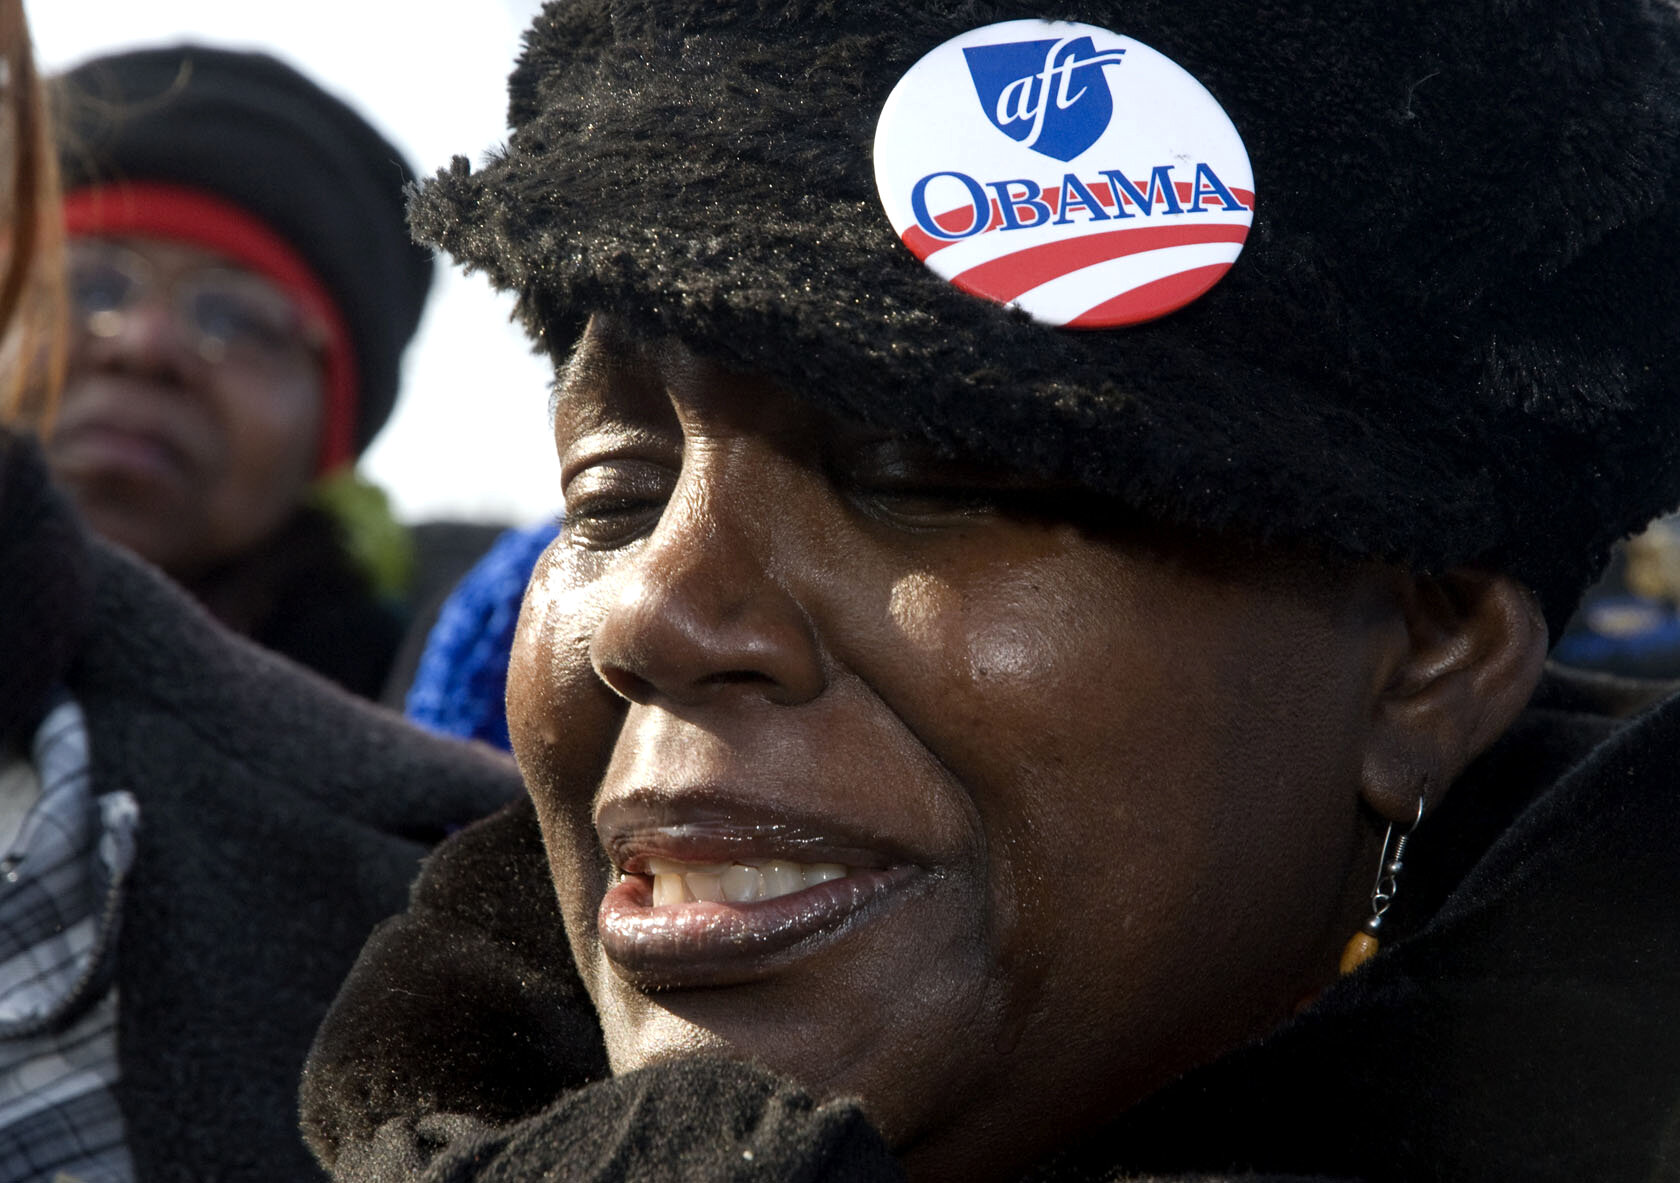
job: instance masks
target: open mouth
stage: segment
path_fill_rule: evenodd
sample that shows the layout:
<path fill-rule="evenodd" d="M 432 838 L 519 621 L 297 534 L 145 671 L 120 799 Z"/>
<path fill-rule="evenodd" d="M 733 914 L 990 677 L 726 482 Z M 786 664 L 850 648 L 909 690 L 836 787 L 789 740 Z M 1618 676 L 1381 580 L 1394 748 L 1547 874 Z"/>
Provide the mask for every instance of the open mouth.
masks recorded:
<path fill-rule="evenodd" d="M 653 907 L 662 907 L 688 902 L 743 903 L 779 898 L 820 884 L 847 877 L 850 869 L 839 863 L 796 863 L 784 860 L 766 860 L 738 863 L 692 865 L 670 859 L 648 858 L 646 867 L 652 878 Z"/>
<path fill-rule="evenodd" d="M 618 974 L 644 990 L 727 985 L 763 976 L 838 939 L 924 876 L 914 866 L 861 867 L 835 862 L 798 862 L 774 858 L 705 863 L 649 856 L 629 860 L 618 882 L 605 893 L 597 918 L 603 950 Z"/>

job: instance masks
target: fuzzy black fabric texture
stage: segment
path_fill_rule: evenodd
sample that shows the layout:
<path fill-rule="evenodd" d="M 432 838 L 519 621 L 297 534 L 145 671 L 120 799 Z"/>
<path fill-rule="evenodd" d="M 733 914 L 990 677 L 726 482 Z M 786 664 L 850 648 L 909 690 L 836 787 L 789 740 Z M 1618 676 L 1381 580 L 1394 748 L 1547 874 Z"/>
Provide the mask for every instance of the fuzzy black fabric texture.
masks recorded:
<path fill-rule="evenodd" d="M 50 489 L 38 452 L 0 433 L 0 726 L 0 733 L 25 739 L 53 685 L 66 686 L 86 712 L 95 793 L 127 789 L 140 804 L 139 850 L 125 893 L 117 971 L 119 1100 L 139 1183 L 294 1183 L 320 1176 L 297 1130 L 296 1089 L 308 1044 L 374 923 L 401 909 L 421 856 L 447 833 L 491 812 L 522 792 L 513 764 L 487 748 L 433 738 L 224 630 L 159 573 L 81 533 L 66 502 Z M 83 592 L 69 605 L 58 601 L 77 587 Z M 87 572 L 79 584 L 66 567 Z"/>
<path fill-rule="evenodd" d="M 78 524 L 56 510 L 59 496 L 42 477 L 39 454 L 19 437 L 0 428 L 0 532 L 9 523 L 31 523 L 32 542 L 27 556 L 8 564 L 15 547 L 0 542 L 0 604 L 0 631 L 10 622 L 28 621 L 33 634 L 0 632 L 0 725 L 0 735 L 32 734 L 45 714 L 51 691 L 80 644 L 90 622 L 91 578 Z M 13 648 L 28 636 L 28 649 Z M 30 661 L 17 660 L 23 651 L 31 654 Z"/>
<path fill-rule="evenodd" d="M 903 1171 L 855 1104 L 836 1102 L 820 1105 L 787 1081 L 752 1066 L 711 1059 L 691 1059 L 631 1073 L 571 1093 L 532 1120 L 500 1128 L 459 1116 L 424 1117 L 413 1124 L 390 1122 L 367 1145 L 358 1145 L 334 1166 L 338 1183 L 378 1183 L 422 1179 L 429 1183 L 457 1183 L 490 1178 L 510 1180 L 563 1179 L 580 1183 L 683 1183 L 731 1179 L 802 1183 L 902 1182 Z"/>
<path fill-rule="evenodd" d="M 533 24 L 510 86 L 511 141 L 474 172 L 464 157 L 422 186 L 410 209 L 415 232 L 520 296 L 525 325 L 559 360 L 589 312 L 606 310 L 841 413 L 1034 473 L 1075 481 L 1163 521 L 1439 570 L 1471 561 L 1513 574 L 1539 593 L 1555 636 L 1615 541 L 1680 502 L 1680 400 L 1673 397 L 1680 290 L 1680 20 L 1666 0 L 1519 0 L 1498 4 L 1285 0 L 1259 9 L 1211 0 L 1064 1 L 1047 5 L 961 0 L 712 4 L 706 0 L 552 0 Z M 1152 324 L 1094 333 L 1050 330 L 939 281 L 896 238 L 875 194 L 870 149 L 889 90 L 918 58 L 957 33 L 1023 16 L 1082 20 L 1139 40 L 1178 62 L 1211 91 L 1244 137 L 1256 178 L 1257 212 L 1242 258 L 1204 298 Z"/>
<path fill-rule="evenodd" d="M 1675 918 L 1680 892 L 1680 808 L 1665 786 L 1680 755 L 1680 697 L 1646 708 L 1655 690 L 1553 670 L 1520 722 L 1476 763 L 1413 838 L 1383 951 L 1274 1033 L 1186 1076 L 1038 1165 L 1027 1177 L 1039 1183 L 1155 1178 L 1333 1179 L 1393 1182 L 1680 1180 L 1680 951 Z M 524 800 L 447 841 L 429 858 L 407 913 L 377 930 L 320 1032 L 304 1077 L 303 1124 L 313 1149 L 344 1183 L 521 1179 L 890 1179 L 901 1175 L 850 1101 L 814 1105 L 794 1084 L 739 1063 L 666 1064 L 609 1080 L 594 1016 L 569 960 L 532 806 Z"/>
<path fill-rule="evenodd" d="M 390 415 L 397 394 L 400 356 L 417 326 L 433 274 L 431 254 L 410 241 L 403 218 L 404 190 L 413 175 L 402 154 L 358 113 L 286 64 L 265 54 L 189 44 L 103 55 L 80 64 L 56 79 L 55 115 L 65 189 L 133 181 L 166 182 L 206 191 L 249 211 L 274 229 L 308 261 L 338 305 L 349 329 L 358 371 L 355 449 L 364 449 Z"/>

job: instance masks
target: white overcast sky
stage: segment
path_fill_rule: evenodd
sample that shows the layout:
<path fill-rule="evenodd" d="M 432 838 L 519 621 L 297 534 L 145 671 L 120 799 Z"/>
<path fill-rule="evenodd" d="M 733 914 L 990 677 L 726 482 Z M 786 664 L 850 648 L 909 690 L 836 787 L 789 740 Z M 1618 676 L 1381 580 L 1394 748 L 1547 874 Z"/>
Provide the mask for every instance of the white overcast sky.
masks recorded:
<path fill-rule="evenodd" d="M 471 0 L 450 4 L 425 0 L 25 0 L 39 59 L 49 72 L 111 50 L 186 40 L 267 51 L 289 62 L 353 105 L 402 149 L 423 176 L 462 153 L 476 160 L 505 137 L 505 80 L 539 0 Z M 549 367 L 528 352 L 523 334 L 507 321 L 511 302 L 492 293 L 482 276 L 465 277 L 441 259 L 428 310 L 405 360 L 403 387 L 394 416 L 363 460 L 363 472 L 388 489 L 399 515 L 408 521 L 440 517 L 532 522 L 558 509 L 558 481 L 546 420 Z"/>

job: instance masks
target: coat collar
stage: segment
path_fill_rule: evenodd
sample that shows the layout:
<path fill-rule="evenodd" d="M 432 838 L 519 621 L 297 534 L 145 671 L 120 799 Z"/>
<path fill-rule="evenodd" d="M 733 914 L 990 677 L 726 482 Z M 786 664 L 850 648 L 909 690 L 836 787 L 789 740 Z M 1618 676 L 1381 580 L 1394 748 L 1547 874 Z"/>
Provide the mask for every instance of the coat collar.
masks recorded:
<path fill-rule="evenodd" d="M 51 485 L 40 453 L 32 440 L 0 428 L 0 656 L 0 736 L 31 732 L 44 713 L 50 691 L 61 679 L 87 628 L 92 602 L 85 535 L 66 501 Z"/>

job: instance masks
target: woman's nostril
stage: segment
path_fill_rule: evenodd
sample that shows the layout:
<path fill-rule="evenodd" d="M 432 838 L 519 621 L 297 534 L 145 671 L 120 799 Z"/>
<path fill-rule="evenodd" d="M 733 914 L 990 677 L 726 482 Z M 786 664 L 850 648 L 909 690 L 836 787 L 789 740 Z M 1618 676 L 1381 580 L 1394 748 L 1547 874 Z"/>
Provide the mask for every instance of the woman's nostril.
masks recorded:
<path fill-rule="evenodd" d="M 788 697 L 787 693 L 777 693 L 780 683 L 768 673 L 748 668 L 719 670 L 686 680 L 688 689 L 674 697 L 688 698 L 731 687 L 757 689 L 778 700 Z M 621 698 L 637 704 L 649 704 L 662 697 L 660 682 L 620 666 L 609 666 L 601 669 L 600 676 L 610 689 Z"/>
<path fill-rule="evenodd" d="M 768 674 L 752 670 L 730 670 L 716 672 L 701 679 L 702 684 L 737 684 L 770 683 L 774 681 Z"/>
<path fill-rule="evenodd" d="M 601 678 L 614 693 L 631 702 L 640 703 L 647 703 L 657 695 L 657 690 L 651 681 L 621 666 L 604 667 L 600 672 Z"/>

